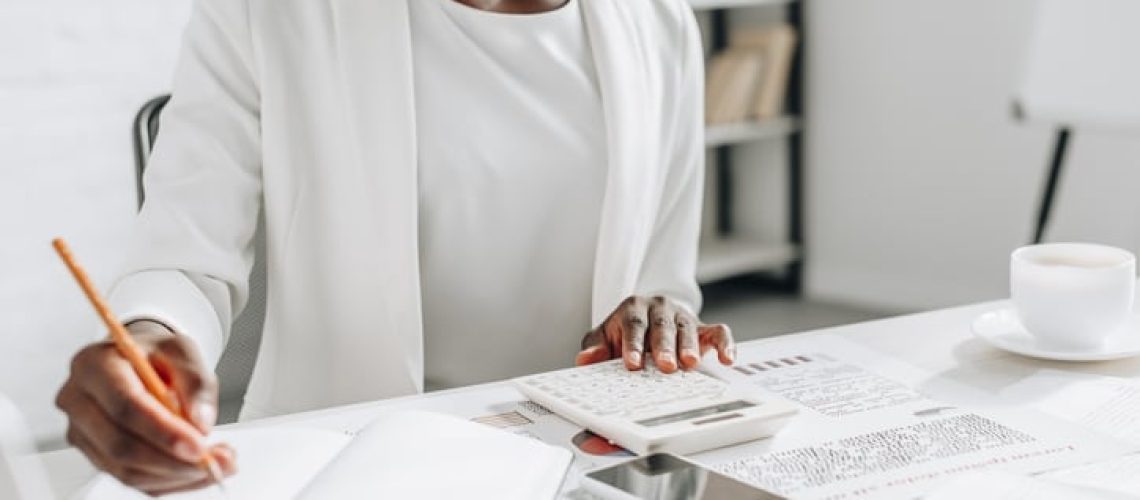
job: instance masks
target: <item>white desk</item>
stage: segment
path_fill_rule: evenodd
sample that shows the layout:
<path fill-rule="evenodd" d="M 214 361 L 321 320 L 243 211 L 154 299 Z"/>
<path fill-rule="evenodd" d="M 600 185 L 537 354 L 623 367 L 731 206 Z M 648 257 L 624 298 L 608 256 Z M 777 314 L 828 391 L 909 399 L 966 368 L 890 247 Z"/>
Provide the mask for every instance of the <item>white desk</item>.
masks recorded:
<path fill-rule="evenodd" d="M 981 313 L 1004 306 L 1005 302 L 991 302 L 808 332 L 797 335 L 833 334 L 904 361 L 944 378 L 994 393 L 1044 368 L 1135 378 L 1140 377 L 1140 358 L 1101 363 L 1063 363 L 1032 360 L 1000 351 L 974 338 L 970 332 L 970 323 Z M 462 400 L 470 401 L 473 395 L 501 396 L 513 390 L 506 383 L 501 382 L 435 393 L 272 418 L 252 423 L 256 426 L 305 423 L 320 427 L 324 421 L 346 415 L 395 406 L 443 411 Z M 94 471 L 79 453 L 70 449 L 43 454 L 55 490 L 60 498 L 67 498 L 93 476 Z"/>

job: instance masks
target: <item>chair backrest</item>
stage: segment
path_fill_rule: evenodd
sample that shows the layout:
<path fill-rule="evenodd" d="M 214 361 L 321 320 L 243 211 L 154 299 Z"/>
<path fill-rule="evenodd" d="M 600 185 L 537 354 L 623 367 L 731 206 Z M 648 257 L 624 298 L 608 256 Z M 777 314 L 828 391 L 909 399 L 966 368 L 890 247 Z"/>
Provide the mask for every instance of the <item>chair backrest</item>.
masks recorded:
<path fill-rule="evenodd" d="M 1032 122 L 1078 129 L 1120 130 L 1131 134 L 1140 131 L 1140 59 L 1135 53 L 1140 41 L 1140 31 L 1134 26 L 1140 15 L 1140 3 L 1133 0 L 1037 0 L 1034 27 L 1027 49 L 1020 85 L 1014 90 L 1015 114 Z"/>
<path fill-rule="evenodd" d="M 264 322 L 266 299 L 266 281 L 264 223 L 263 218 L 260 214 L 254 243 L 256 256 L 249 280 L 249 298 L 245 307 L 232 326 L 230 338 L 216 369 L 221 385 L 219 422 L 224 423 L 236 421 L 257 357 Z M 134 125 L 134 137 L 137 178 L 138 202 L 141 207 L 145 197 L 143 178 L 151 151 L 158 136 L 161 113 L 170 96 L 160 96 L 146 103 L 137 114 Z"/>
<path fill-rule="evenodd" d="M 170 97 L 169 95 L 162 95 L 147 102 L 139 111 L 135 118 L 133 134 L 133 141 L 135 150 L 137 203 L 140 208 L 145 196 L 142 179 L 154 141 L 157 136 L 159 117 Z"/>

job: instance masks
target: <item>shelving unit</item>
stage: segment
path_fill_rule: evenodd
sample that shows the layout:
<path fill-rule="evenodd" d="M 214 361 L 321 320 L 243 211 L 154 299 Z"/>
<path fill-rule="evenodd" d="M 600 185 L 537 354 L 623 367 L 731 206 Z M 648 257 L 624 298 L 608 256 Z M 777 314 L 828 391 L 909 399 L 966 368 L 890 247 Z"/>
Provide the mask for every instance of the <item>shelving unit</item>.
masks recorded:
<path fill-rule="evenodd" d="M 779 118 L 758 122 L 748 122 L 710 126 L 706 128 L 705 135 L 706 147 L 716 147 L 747 143 L 762 140 L 787 138 L 792 133 L 800 132 L 799 118 L 791 116 L 785 116 Z"/>
<path fill-rule="evenodd" d="M 799 251 L 795 246 L 788 244 L 778 244 L 726 238 L 702 242 L 700 259 L 697 269 L 697 280 L 702 283 L 708 283 L 739 275 L 745 270 L 781 268 L 800 258 Z"/>
<path fill-rule="evenodd" d="M 716 235 L 702 240 L 697 274 L 698 282 L 705 284 L 737 276 L 769 274 L 775 277 L 768 281 L 780 289 L 795 293 L 800 289 L 803 259 L 802 218 L 802 130 L 801 105 L 803 34 L 802 0 L 687 0 L 695 11 L 707 11 L 710 15 L 711 48 L 714 53 L 724 48 L 728 41 L 728 10 L 737 8 L 770 7 L 786 9 L 786 19 L 801 34 L 788 84 L 787 100 L 785 104 L 786 116 L 764 121 L 710 126 L 706 129 L 705 145 L 712 150 L 715 159 L 710 168 L 716 168 Z M 732 164 L 733 146 L 771 140 L 785 140 L 788 144 L 787 168 L 788 233 L 785 241 L 759 241 L 739 234 L 734 230 Z"/>

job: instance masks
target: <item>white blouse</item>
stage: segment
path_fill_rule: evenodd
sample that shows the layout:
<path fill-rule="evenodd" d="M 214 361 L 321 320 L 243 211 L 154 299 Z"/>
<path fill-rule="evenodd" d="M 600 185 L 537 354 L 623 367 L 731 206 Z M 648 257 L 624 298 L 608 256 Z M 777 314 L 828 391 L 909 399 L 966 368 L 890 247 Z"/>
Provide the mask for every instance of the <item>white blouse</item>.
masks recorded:
<path fill-rule="evenodd" d="M 410 1 L 419 164 L 420 267 L 423 299 L 425 385 L 431 389 L 488 381 L 572 365 L 582 336 L 590 327 L 593 273 L 607 169 L 604 117 L 597 79 L 579 3 L 573 0 L 557 10 L 538 14 L 504 14 L 481 11 L 450 0 Z"/>

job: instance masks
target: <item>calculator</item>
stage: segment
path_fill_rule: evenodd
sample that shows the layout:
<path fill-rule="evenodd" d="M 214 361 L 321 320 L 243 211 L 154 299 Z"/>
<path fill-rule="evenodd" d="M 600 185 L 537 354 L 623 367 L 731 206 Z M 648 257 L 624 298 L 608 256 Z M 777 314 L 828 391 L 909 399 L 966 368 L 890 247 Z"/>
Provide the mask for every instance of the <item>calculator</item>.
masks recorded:
<path fill-rule="evenodd" d="M 622 359 L 512 379 L 515 387 L 526 396 L 557 414 L 639 455 L 663 452 L 687 454 L 768 437 L 776 433 L 797 411 L 797 406 L 786 400 L 759 396 L 698 371 L 679 371 L 672 374 L 661 373 L 649 359 L 641 371 L 628 371 Z"/>

